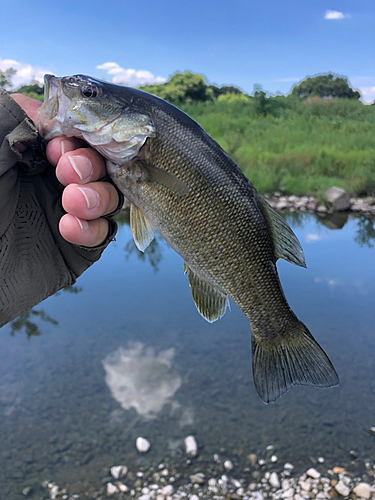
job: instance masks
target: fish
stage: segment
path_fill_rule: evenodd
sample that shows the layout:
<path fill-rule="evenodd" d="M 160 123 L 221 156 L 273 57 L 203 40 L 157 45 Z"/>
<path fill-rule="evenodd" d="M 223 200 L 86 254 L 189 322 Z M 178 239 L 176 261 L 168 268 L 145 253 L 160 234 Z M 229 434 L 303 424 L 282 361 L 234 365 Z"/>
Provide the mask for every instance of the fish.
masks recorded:
<path fill-rule="evenodd" d="M 105 157 L 108 175 L 130 203 L 130 224 L 134 241 L 139 250 L 144 251 L 153 239 L 156 230 L 184 260 L 184 268 L 195 304 L 200 314 L 210 323 L 224 316 L 230 297 L 250 322 L 253 380 L 257 393 L 266 404 L 273 402 L 295 385 L 326 388 L 338 385 L 339 378 L 330 360 L 308 329 L 290 309 L 282 288 L 276 265 L 278 258 L 306 268 L 304 254 L 298 239 L 286 222 L 266 201 L 227 153 L 192 119 L 173 105 L 141 90 L 116 85 L 83 75 L 60 77 L 46 74 L 44 103 L 39 109 L 39 132 L 47 141 L 59 135 L 80 137 Z"/>

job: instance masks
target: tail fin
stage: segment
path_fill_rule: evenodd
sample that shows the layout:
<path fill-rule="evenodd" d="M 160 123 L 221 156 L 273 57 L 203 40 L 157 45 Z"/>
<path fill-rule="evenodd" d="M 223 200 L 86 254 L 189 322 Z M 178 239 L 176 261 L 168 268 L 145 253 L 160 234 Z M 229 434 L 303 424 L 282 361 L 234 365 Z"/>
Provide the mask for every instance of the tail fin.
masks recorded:
<path fill-rule="evenodd" d="M 298 321 L 293 333 L 278 344 L 273 343 L 269 345 L 260 342 L 259 344 L 252 334 L 252 359 L 254 383 L 259 396 L 267 404 L 274 401 L 295 385 L 315 386 L 325 388 L 337 386 L 339 382 L 338 376 L 328 357 L 310 333 L 304 324 Z"/>

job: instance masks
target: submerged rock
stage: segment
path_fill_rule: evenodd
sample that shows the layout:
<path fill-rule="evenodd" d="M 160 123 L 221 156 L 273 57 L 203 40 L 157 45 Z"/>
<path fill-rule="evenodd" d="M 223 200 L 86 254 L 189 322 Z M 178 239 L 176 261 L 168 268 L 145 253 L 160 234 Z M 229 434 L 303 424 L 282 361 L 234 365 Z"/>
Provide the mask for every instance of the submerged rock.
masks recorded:
<path fill-rule="evenodd" d="M 125 476 L 126 475 L 128 470 L 126 466 L 122 465 L 118 465 L 120 466 L 115 466 L 111 467 L 110 471 L 113 478 L 116 479 L 120 479 L 120 478 Z"/>
<path fill-rule="evenodd" d="M 370 498 L 371 492 L 371 487 L 366 483 L 359 483 L 353 490 L 354 493 L 359 497 L 367 500 L 368 499 Z"/>
<path fill-rule="evenodd" d="M 345 497 L 349 496 L 349 495 L 351 491 L 349 487 L 341 480 L 340 480 L 335 487 L 335 490 L 341 495 Z"/>
<path fill-rule="evenodd" d="M 191 436 L 187 436 L 184 441 L 185 445 L 186 453 L 187 455 L 193 457 L 197 455 L 198 449 L 197 443 L 194 437 L 195 436 L 189 435 Z"/>
<path fill-rule="evenodd" d="M 269 481 L 270 485 L 274 488 L 279 489 L 280 487 L 280 482 L 278 476 L 276 472 L 274 472 L 270 474 Z"/>
<path fill-rule="evenodd" d="M 307 470 L 306 474 L 310 477 L 314 479 L 316 479 L 320 478 L 321 474 L 315 469 L 313 468 L 311 468 Z"/>
<path fill-rule="evenodd" d="M 150 446 L 150 442 L 146 439 L 142 437 L 138 437 L 136 440 L 136 446 L 137 450 L 141 453 L 145 453 L 149 450 Z"/>

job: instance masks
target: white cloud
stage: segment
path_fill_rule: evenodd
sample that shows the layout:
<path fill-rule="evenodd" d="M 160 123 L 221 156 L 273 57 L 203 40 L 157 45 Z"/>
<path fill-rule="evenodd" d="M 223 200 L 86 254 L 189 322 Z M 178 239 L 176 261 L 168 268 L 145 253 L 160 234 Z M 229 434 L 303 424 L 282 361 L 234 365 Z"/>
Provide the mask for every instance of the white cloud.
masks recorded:
<path fill-rule="evenodd" d="M 308 243 L 314 243 L 322 240 L 323 239 L 322 235 L 315 233 L 310 233 L 306 235 L 305 240 Z"/>
<path fill-rule="evenodd" d="M 111 83 L 120 84 L 125 84 L 129 86 L 135 87 L 140 86 L 147 84 L 157 84 L 166 82 L 165 78 L 158 76 L 154 76 L 150 71 L 144 70 L 124 69 L 118 64 L 114 62 L 107 62 L 96 66 L 96 69 L 98 69 L 106 71 L 108 75 L 112 76 Z"/>
<path fill-rule="evenodd" d="M 51 73 L 51 71 L 40 67 L 34 66 L 9 59 L 4 59 L 0 58 L 0 70 L 4 71 L 10 68 L 14 68 L 17 72 L 12 78 L 12 88 L 17 88 L 22 85 L 26 85 L 34 82 L 35 81 L 40 84 L 43 84 L 43 78 L 45 73 Z"/>
<path fill-rule="evenodd" d="M 344 14 L 341 12 L 333 10 L 326 10 L 325 14 L 324 15 L 324 19 L 329 20 L 339 20 L 351 17 L 347 14 Z"/>
<path fill-rule="evenodd" d="M 375 86 L 370 86 L 366 87 L 359 87 L 359 91 L 361 92 L 362 96 L 362 101 L 365 103 L 370 103 L 375 102 Z"/>

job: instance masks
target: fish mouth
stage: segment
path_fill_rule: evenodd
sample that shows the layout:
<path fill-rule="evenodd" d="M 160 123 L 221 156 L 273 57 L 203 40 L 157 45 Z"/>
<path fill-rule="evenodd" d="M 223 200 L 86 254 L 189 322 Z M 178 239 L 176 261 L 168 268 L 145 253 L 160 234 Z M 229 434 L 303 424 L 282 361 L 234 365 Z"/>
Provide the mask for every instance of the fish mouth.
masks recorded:
<path fill-rule="evenodd" d="M 61 81 L 62 79 L 53 75 L 46 74 L 44 77 L 44 103 L 38 110 L 38 129 L 41 136 L 47 140 L 49 140 L 62 134 L 66 113 L 72 101 L 64 94 Z"/>

